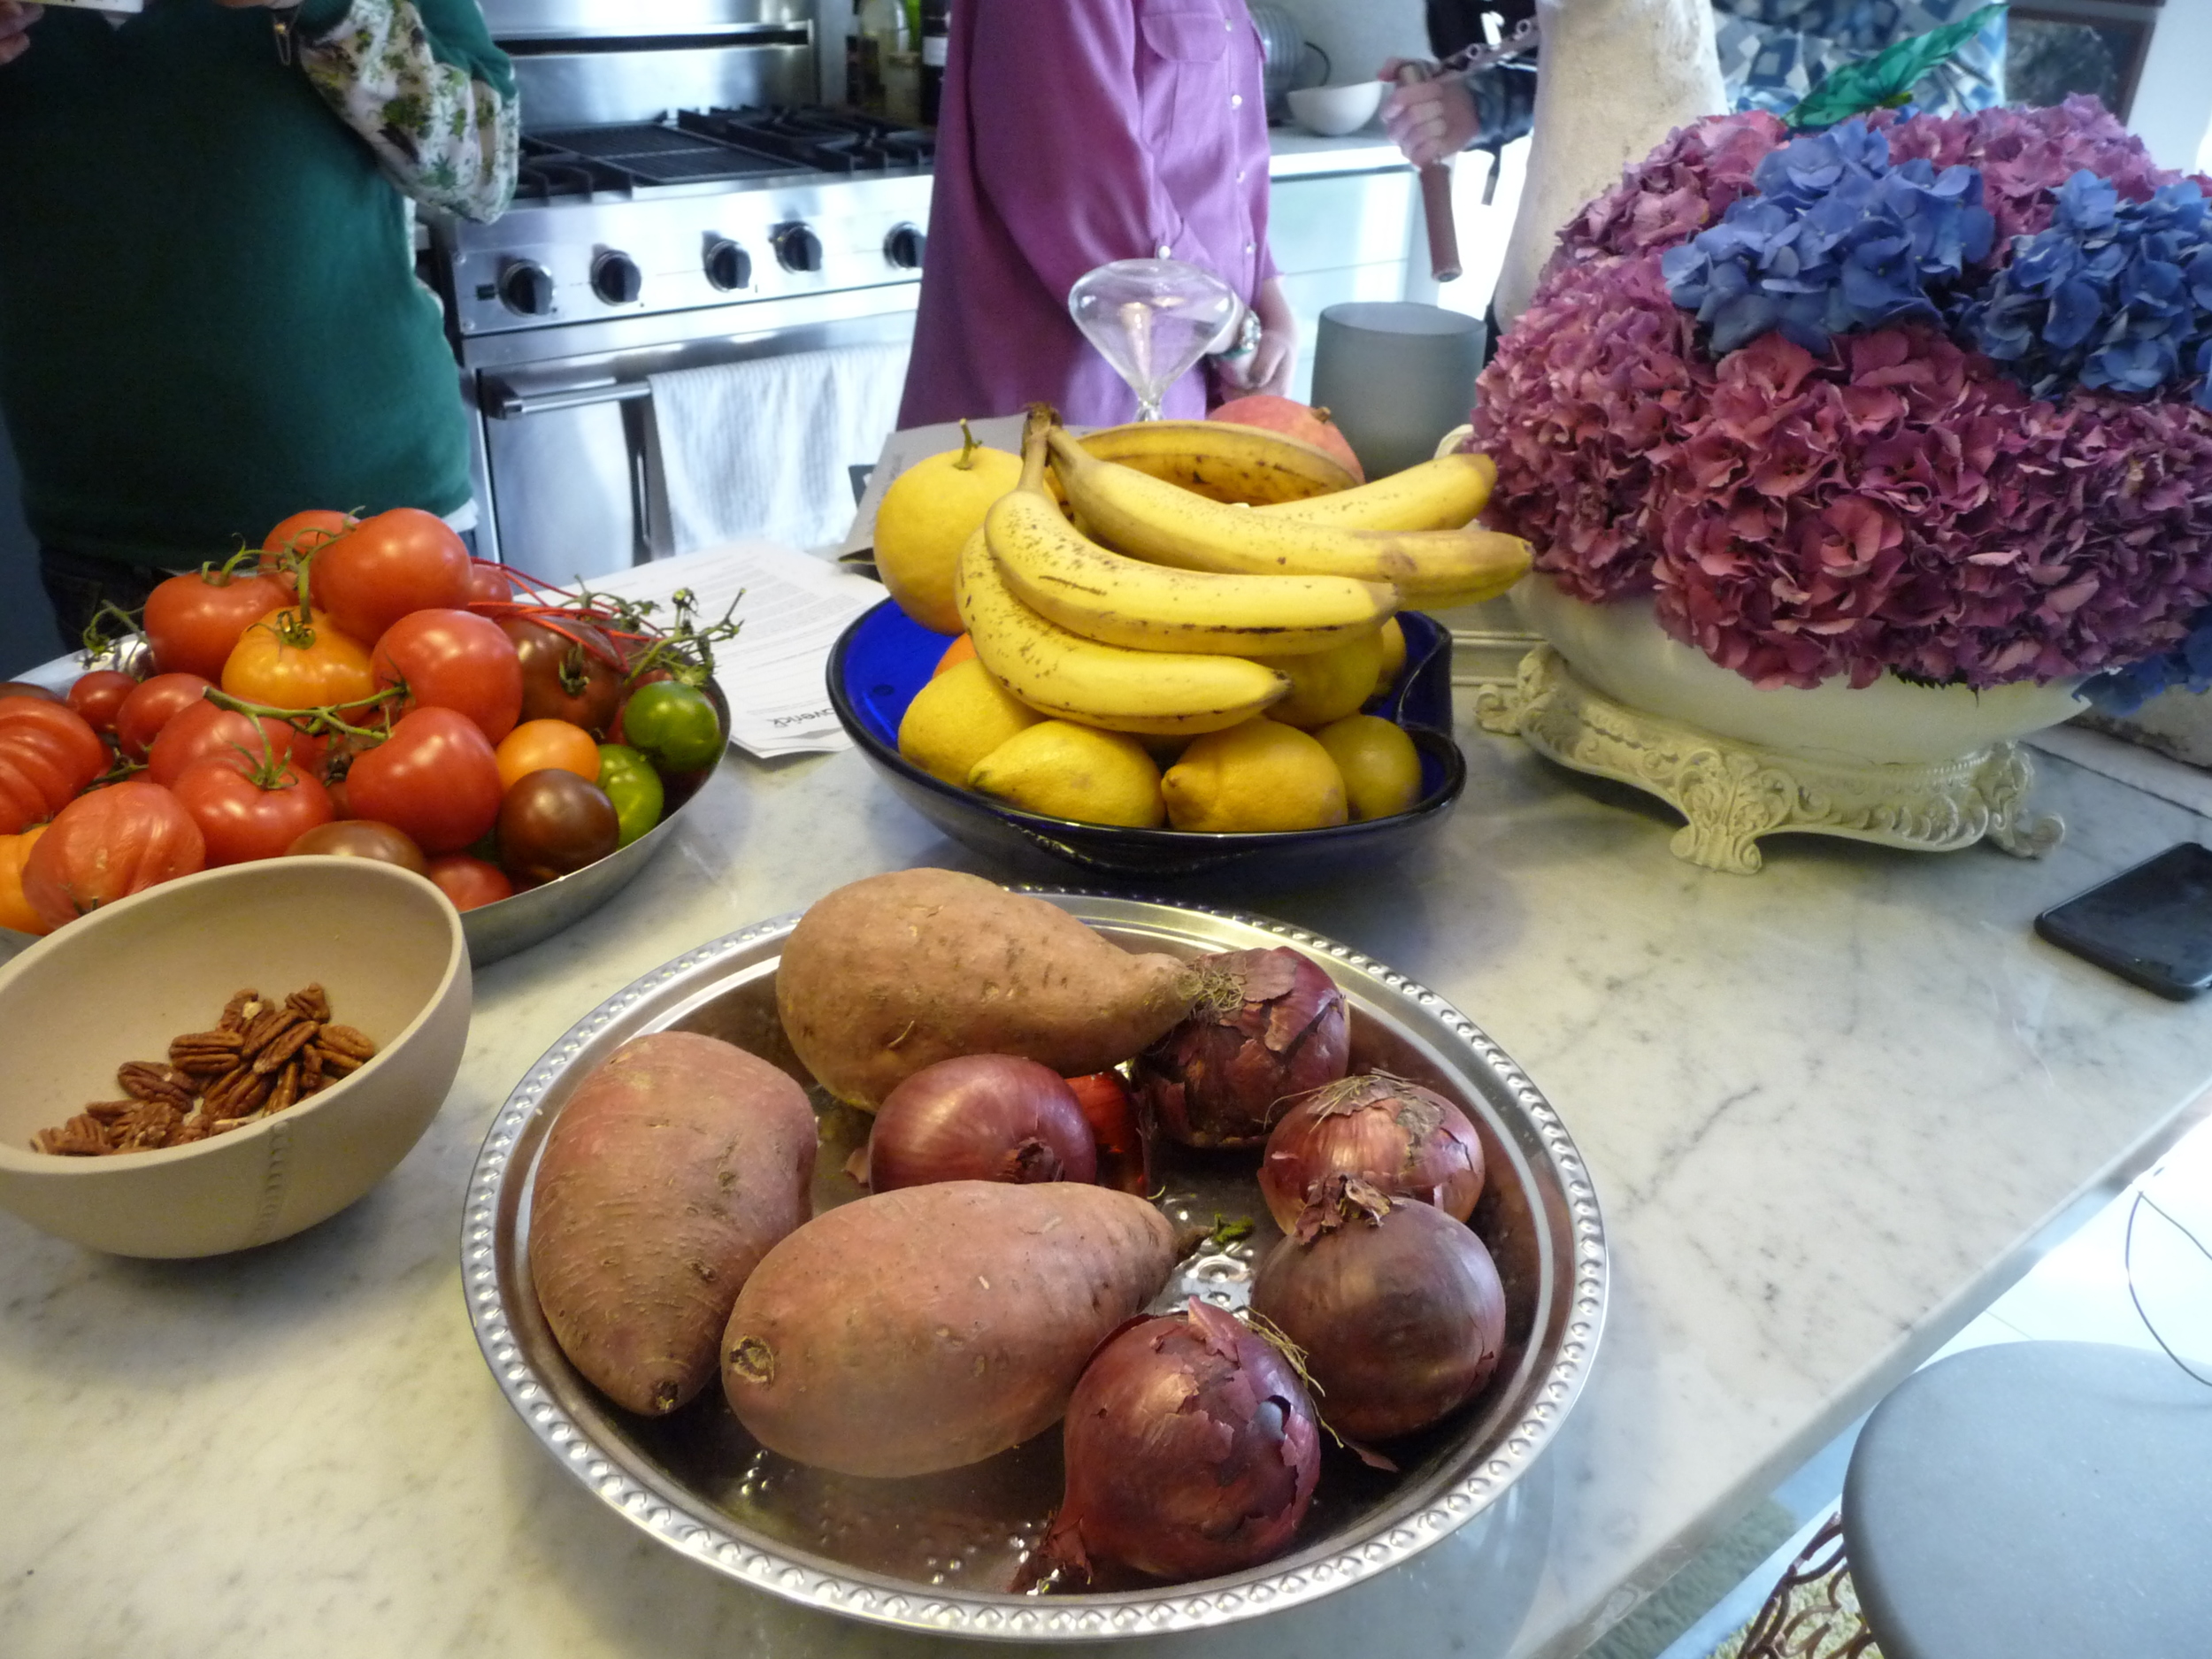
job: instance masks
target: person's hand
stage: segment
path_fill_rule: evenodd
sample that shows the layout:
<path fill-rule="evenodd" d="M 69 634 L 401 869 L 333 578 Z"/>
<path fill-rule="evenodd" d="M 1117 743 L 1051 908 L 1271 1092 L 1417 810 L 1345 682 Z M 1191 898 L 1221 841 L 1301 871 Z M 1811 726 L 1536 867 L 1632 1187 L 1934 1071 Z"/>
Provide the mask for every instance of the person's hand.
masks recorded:
<path fill-rule="evenodd" d="M 1407 86 L 1395 86 L 1382 104 L 1381 112 L 1386 132 L 1411 164 L 1421 167 L 1444 159 L 1466 148 L 1479 135 L 1479 119 L 1471 92 L 1461 76 L 1445 75 Z M 1394 83 L 1399 69 L 1410 60 L 1392 58 L 1383 67 L 1379 78 Z"/>
<path fill-rule="evenodd" d="M 1248 355 L 1217 359 L 1223 383 L 1241 396 L 1264 393 L 1285 396 L 1296 363 L 1298 338 L 1297 325 L 1276 279 L 1270 279 L 1256 295 L 1251 309 L 1261 326 L 1256 344 Z"/>
<path fill-rule="evenodd" d="M 4 65 L 22 55 L 30 43 L 27 31 L 42 16 L 42 8 L 37 4 L 23 4 L 19 0 L 0 0 L 0 65 Z"/>

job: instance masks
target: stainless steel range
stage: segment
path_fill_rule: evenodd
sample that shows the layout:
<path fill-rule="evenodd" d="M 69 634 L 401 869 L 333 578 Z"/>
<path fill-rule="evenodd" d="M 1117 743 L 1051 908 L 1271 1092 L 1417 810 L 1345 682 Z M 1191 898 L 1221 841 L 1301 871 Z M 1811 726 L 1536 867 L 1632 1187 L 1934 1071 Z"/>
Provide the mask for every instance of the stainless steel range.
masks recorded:
<path fill-rule="evenodd" d="M 836 345 L 910 340 L 927 219 L 932 136 L 814 104 L 818 70 L 811 12 L 801 0 L 487 0 L 487 19 L 516 65 L 524 115 L 522 169 L 513 208 L 491 226 L 440 219 L 431 238 L 474 420 L 480 550 L 556 578 L 597 574 L 672 549 L 655 500 L 649 374 Z"/>

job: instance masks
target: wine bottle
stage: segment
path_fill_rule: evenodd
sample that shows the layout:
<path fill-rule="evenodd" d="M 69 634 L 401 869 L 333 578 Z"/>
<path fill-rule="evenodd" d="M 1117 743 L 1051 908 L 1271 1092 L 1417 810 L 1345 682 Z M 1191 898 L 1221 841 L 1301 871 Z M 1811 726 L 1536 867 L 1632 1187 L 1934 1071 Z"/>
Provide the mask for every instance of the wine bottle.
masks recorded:
<path fill-rule="evenodd" d="M 938 124 L 949 41 L 950 0 L 920 0 L 919 46 L 921 65 L 920 116 L 923 125 L 933 127 Z"/>

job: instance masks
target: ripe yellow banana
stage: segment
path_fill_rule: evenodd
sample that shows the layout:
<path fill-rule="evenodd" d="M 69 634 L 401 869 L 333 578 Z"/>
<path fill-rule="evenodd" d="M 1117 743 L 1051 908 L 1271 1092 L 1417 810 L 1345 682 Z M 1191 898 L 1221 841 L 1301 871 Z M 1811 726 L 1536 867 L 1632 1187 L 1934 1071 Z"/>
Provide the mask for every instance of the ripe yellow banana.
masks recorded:
<path fill-rule="evenodd" d="M 1098 459 L 1114 461 L 1221 503 L 1280 503 L 1348 489 L 1359 480 L 1331 454 L 1278 433 L 1228 422 L 1201 420 L 1159 420 L 1100 429 L 1081 439 L 1085 450 Z"/>
<path fill-rule="evenodd" d="M 1042 488 L 1045 437 L 1041 427 L 1028 440 L 1024 476 L 1037 475 L 995 502 L 985 517 L 985 534 L 1000 574 L 1016 597 L 1048 620 L 1090 640 L 1152 652 L 1310 654 L 1373 634 L 1395 609 L 1395 591 L 1387 586 L 1335 576 L 1256 576 L 1185 571 L 1125 557 L 1084 537 Z"/>
<path fill-rule="evenodd" d="M 1325 495 L 1261 506 L 1255 510 L 1269 517 L 1349 529 L 1408 531 L 1458 529 L 1470 526 L 1486 502 L 1495 480 L 1496 467 L 1489 457 L 1471 452 L 1455 452 L 1427 460 L 1366 484 Z"/>
<path fill-rule="evenodd" d="M 1127 467 L 1095 459 L 1056 427 L 1048 435 L 1058 478 L 1089 534 L 1132 557 L 1182 568 L 1253 574 L 1338 574 L 1394 584 L 1404 604 L 1452 605 L 1487 599 L 1503 592 L 1529 567 L 1529 548 L 1517 537 L 1479 530 L 1376 531 L 1306 523 L 1210 501 Z"/>
<path fill-rule="evenodd" d="M 1023 604 L 1002 580 L 983 532 L 975 534 L 963 549 L 956 589 L 957 605 L 983 665 L 1022 701 L 1042 713 L 1106 729 L 1142 734 L 1193 735 L 1240 724 L 1288 693 L 1290 682 L 1283 674 L 1237 657 L 1135 650 L 1093 641 L 1058 626 Z"/>

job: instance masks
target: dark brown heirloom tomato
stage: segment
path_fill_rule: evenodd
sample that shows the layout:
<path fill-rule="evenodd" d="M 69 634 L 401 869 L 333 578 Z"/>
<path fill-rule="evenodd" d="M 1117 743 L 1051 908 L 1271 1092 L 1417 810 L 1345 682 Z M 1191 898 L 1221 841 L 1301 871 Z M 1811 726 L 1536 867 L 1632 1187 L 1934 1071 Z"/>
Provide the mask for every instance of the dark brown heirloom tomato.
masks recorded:
<path fill-rule="evenodd" d="M 495 832 L 502 865 L 520 886 L 538 886 L 597 861 L 615 850 L 619 836 L 618 817 L 609 795 L 595 785 L 565 770 L 549 768 L 526 774 L 508 789 L 501 803 Z"/>
<path fill-rule="evenodd" d="M 522 665 L 524 690 L 519 722 L 548 718 L 566 720 L 603 738 L 614 722 L 624 692 L 620 652 L 603 634 L 586 624 L 563 620 L 561 627 L 578 636 L 574 638 L 526 617 L 511 617 L 498 624 L 515 645 Z"/>
<path fill-rule="evenodd" d="M 362 857 L 392 864 L 427 876 L 429 861 L 419 845 L 401 830 L 380 821 L 365 819 L 339 819 L 307 831 L 288 847 L 287 855 L 319 855 Z"/>

